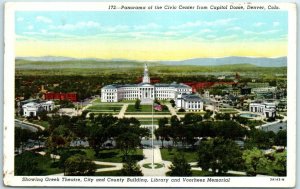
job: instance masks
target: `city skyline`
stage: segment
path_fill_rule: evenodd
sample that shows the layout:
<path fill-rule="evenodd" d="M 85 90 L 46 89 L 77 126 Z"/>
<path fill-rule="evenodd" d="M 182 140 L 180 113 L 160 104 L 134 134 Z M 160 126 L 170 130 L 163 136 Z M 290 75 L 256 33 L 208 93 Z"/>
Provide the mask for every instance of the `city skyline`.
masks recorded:
<path fill-rule="evenodd" d="M 108 59 L 121 58 L 135 60 L 179 60 L 197 58 L 238 56 L 259 57 L 278 57 L 287 55 L 287 38 L 288 30 L 287 19 L 288 15 L 286 11 L 278 12 L 260 12 L 256 11 L 238 12 L 240 11 L 231 12 L 221 11 L 216 14 L 213 12 L 203 12 L 199 11 L 189 12 L 170 12 L 166 11 L 162 12 L 144 12 L 140 11 L 134 12 L 78 12 L 74 11 L 68 12 L 46 12 L 33 11 L 29 12 L 16 12 L 15 17 L 16 26 L 15 30 L 16 36 L 16 56 L 61 56 L 79 58 L 97 58 Z"/>

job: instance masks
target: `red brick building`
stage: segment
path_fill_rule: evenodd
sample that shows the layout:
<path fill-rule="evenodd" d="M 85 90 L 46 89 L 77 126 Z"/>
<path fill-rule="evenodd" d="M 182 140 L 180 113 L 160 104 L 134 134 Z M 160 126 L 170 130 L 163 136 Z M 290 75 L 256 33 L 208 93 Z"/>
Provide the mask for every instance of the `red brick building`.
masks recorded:
<path fill-rule="evenodd" d="M 64 93 L 63 93 L 48 92 L 44 94 L 44 99 L 47 100 L 68 100 L 74 102 L 78 101 L 77 100 L 77 94 L 76 92 Z"/>
<path fill-rule="evenodd" d="M 200 89 L 203 89 L 213 87 L 215 85 L 231 85 L 235 83 L 233 82 L 186 82 L 183 84 L 190 85 L 188 86 L 192 87 L 193 92 L 195 92 Z"/>

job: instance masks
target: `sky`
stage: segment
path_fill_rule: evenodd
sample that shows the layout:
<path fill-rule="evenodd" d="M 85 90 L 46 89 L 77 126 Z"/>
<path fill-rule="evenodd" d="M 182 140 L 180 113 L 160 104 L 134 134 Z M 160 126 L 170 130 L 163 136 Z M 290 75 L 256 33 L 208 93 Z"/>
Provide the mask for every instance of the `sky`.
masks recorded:
<path fill-rule="evenodd" d="M 128 11 L 104 11 L 92 12 L 66 11 L 62 12 L 54 11 L 17 11 L 15 15 L 16 57 L 33 56 L 37 57 L 44 56 L 59 56 L 81 58 L 119 59 L 142 60 L 182 60 L 196 58 L 237 56 L 265 57 L 278 57 L 287 55 L 288 11 L 172 11 L 138 11 L 134 12 Z"/>

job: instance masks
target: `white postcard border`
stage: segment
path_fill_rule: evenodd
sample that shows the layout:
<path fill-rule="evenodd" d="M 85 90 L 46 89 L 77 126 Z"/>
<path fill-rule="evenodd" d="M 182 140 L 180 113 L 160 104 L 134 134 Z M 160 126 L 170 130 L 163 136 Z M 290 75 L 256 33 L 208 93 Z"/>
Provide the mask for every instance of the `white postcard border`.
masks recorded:
<path fill-rule="evenodd" d="M 14 112 L 14 89 L 15 69 L 14 62 L 15 56 L 14 52 L 15 46 L 14 42 L 15 40 L 14 27 L 15 23 L 14 15 L 15 11 L 22 10 L 30 11 L 35 10 L 43 11 L 50 10 L 71 10 L 100 11 L 121 11 L 119 10 L 108 10 L 108 5 L 114 4 L 135 5 L 138 3 L 132 2 L 102 2 L 97 3 L 93 2 L 87 3 L 78 2 L 74 3 L 43 3 L 22 2 L 18 3 L 6 3 L 5 8 L 5 24 L 4 39 L 5 45 L 4 64 L 4 163 L 4 184 L 12 186 L 78 186 L 93 187 L 97 186 L 114 187 L 124 186 L 129 187 L 209 187 L 244 187 L 246 184 L 246 187 L 291 187 L 295 186 L 296 167 L 296 5 L 291 3 L 250 3 L 257 5 L 267 5 L 271 4 L 279 6 L 281 10 L 285 10 L 289 12 L 288 19 L 288 79 L 288 85 L 287 89 L 288 93 L 288 130 L 287 128 L 288 137 L 287 150 L 288 148 L 287 159 L 287 177 L 225 177 L 230 179 L 230 183 L 185 182 L 179 177 L 163 177 L 170 179 L 181 179 L 180 182 L 158 183 L 152 182 L 148 183 L 138 182 L 126 182 L 127 177 L 120 177 L 126 180 L 123 182 L 108 182 L 107 179 L 116 177 L 87 177 L 85 178 L 105 178 L 107 182 L 56 182 L 52 181 L 34 182 L 22 182 L 23 176 L 13 176 L 14 164 Z M 184 3 L 162 2 L 142 2 L 138 4 L 148 6 L 153 5 L 178 4 L 193 5 L 197 4 L 206 5 L 217 4 L 215 5 L 249 4 L 247 3 L 204 3 L 188 2 Z M 284 181 L 278 182 L 270 181 L 270 178 L 284 178 Z M 31 176 L 30 178 L 58 178 L 51 176 Z M 151 178 L 162 178 L 160 177 L 134 177 L 137 178 L 151 180 Z M 198 179 L 205 178 L 206 181 L 208 177 L 188 177 Z M 79 178 L 84 179 L 85 177 L 65 177 L 66 178 Z M 155 11 L 153 10 L 142 10 L 145 11 Z M 225 178 L 223 177 L 212 177 L 215 178 Z M 159 10 L 162 11 L 170 11 L 168 10 Z M 235 10 L 226 10 L 229 11 L 237 11 Z M 59 177 L 61 181 L 63 177 Z M 208 10 L 213 11 L 218 12 L 215 10 Z M 67 9 L 63 7 L 68 7 Z"/>

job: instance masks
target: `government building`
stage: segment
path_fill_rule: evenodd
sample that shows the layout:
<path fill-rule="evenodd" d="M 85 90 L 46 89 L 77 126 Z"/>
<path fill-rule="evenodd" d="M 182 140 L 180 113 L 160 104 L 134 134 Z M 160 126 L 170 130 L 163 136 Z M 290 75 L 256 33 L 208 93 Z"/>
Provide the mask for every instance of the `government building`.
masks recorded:
<path fill-rule="evenodd" d="M 181 108 L 185 109 L 187 111 L 198 111 L 203 110 L 203 103 L 199 97 L 195 95 L 192 95 L 192 87 L 182 83 L 178 83 L 174 82 L 170 84 L 165 84 L 159 83 L 152 85 L 150 82 L 150 78 L 148 72 L 148 68 L 145 64 L 144 70 L 144 74 L 142 82 L 138 84 L 127 84 L 121 85 L 117 84 L 113 84 L 105 86 L 101 89 L 101 102 L 118 102 L 124 100 L 133 100 L 140 99 L 142 104 L 153 104 L 154 99 L 163 100 L 169 100 L 173 99 L 176 103 L 178 109 Z M 176 101 L 180 100 L 180 102 Z"/>

